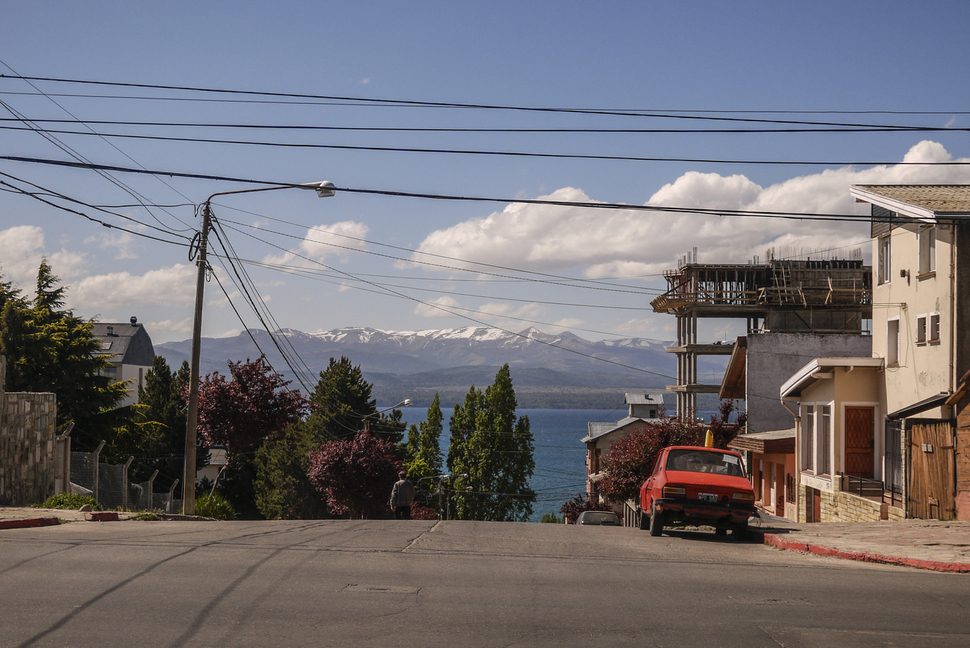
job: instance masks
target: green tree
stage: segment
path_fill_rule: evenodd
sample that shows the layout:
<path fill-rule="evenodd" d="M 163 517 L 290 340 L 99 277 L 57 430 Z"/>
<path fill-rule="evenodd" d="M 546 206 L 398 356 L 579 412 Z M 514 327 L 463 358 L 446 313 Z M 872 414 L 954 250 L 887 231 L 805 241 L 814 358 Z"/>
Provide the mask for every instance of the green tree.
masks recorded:
<path fill-rule="evenodd" d="M 45 258 L 38 269 L 36 295 L 33 300 L 25 300 L 6 282 L 0 282 L 0 299 L 4 302 L 0 317 L 0 352 L 7 357 L 7 389 L 11 391 L 52 392 L 57 395 L 57 424 L 61 426 L 74 421 L 78 433 L 73 436 L 75 449 L 89 450 L 103 440 L 111 440 L 130 414 L 127 408 L 115 409 L 125 396 L 126 386 L 122 383 L 112 383 L 106 373 L 111 366 L 108 357 L 100 354 L 100 342 L 92 336 L 90 322 L 74 316 L 72 311 L 63 309 L 66 287 L 58 286 L 58 280 Z"/>
<path fill-rule="evenodd" d="M 413 481 L 423 478 L 441 474 L 443 463 L 440 447 L 440 438 L 443 431 L 443 414 L 441 410 L 439 396 L 436 392 L 433 402 L 427 411 L 426 419 L 417 425 L 412 424 L 408 432 L 404 465 L 409 477 Z"/>
<path fill-rule="evenodd" d="M 161 477 L 169 480 L 182 479 L 184 466 L 184 451 L 187 411 L 183 394 L 189 382 L 190 366 L 185 360 L 177 371 L 172 371 L 163 356 L 155 356 L 152 367 L 145 376 L 144 385 L 139 387 L 139 405 L 143 407 L 142 415 L 149 424 L 155 427 L 160 438 L 158 449 L 154 452 L 143 449 L 139 464 L 150 472 L 158 468 Z M 208 452 L 200 438 L 197 450 L 197 469 L 207 465 Z"/>
<path fill-rule="evenodd" d="M 483 392 L 472 387 L 467 395 L 464 407 L 456 404 L 451 422 L 451 443 L 449 447 L 448 464 L 452 472 L 454 510 L 458 519 L 470 519 L 500 521 L 525 521 L 531 516 L 535 493 L 529 486 L 529 480 L 535 471 L 534 444 L 528 417 L 516 417 L 517 404 L 508 363 L 498 371 L 492 385 Z"/>
<path fill-rule="evenodd" d="M 364 427 L 365 418 L 369 422 L 370 432 L 373 436 L 394 444 L 401 442 L 404 426 L 399 409 L 377 417 L 376 401 L 371 398 L 372 385 L 364 380 L 362 371 L 345 356 L 339 360 L 331 359 L 326 370 L 322 372 L 310 400 L 312 411 L 304 421 L 287 429 L 284 433 L 265 443 L 256 453 L 256 502 L 262 515 L 271 519 L 316 519 L 329 517 L 330 513 L 319 491 L 309 480 L 309 454 L 328 442 L 353 439 Z"/>

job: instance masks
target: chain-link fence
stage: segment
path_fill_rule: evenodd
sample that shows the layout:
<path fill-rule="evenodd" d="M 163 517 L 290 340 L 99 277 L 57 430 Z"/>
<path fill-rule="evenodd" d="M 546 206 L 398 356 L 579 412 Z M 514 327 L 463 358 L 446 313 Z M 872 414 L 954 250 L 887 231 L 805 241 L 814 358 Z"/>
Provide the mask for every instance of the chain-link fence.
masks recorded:
<path fill-rule="evenodd" d="M 157 492 L 154 482 L 158 472 L 157 470 L 148 481 L 137 483 L 131 482 L 128 475 L 133 458 L 123 465 L 105 463 L 100 460 L 100 453 L 103 442 L 94 453 L 71 452 L 70 472 L 72 492 L 91 496 L 106 510 L 159 510 L 166 513 L 175 513 L 181 511 L 181 499 L 174 499 L 174 492 L 179 480 L 174 482 L 168 491 Z"/>

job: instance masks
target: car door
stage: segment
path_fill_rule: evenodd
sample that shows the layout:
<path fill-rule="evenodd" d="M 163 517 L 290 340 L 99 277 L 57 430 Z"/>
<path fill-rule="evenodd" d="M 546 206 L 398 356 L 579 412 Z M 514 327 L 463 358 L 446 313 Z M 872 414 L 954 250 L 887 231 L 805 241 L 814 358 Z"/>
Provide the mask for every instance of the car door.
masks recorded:
<path fill-rule="evenodd" d="M 649 514 L 654 498 L 654 488 L 665 461 L 666 449 L 659 454 L 651 471 L 642 489 L 641 508 Z"/>

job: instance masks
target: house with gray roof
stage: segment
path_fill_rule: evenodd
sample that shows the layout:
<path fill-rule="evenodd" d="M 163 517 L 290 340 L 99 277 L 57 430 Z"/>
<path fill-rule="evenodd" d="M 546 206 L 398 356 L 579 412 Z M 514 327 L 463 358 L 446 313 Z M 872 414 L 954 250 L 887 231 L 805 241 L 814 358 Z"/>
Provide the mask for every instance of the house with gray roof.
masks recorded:
<path fill-rule="evenodd" d="M 138 389 L 144 386 L 145 375 L 152 367 L 155 354 L 152 341 L 144 327 L 133 315 L 128 323 L 95 323 L 92 327 L 92 336 L 100 341 L 101 347 L 97 354 L 109 357 L 112 366 L 102 371 L 102 375 L 107 375 L 114 382 L 126 382 L 128 390 L 125 398 L 119 407 L 135 404 L 138 400 Z"/>
<path fill-rule="evenodd" d="M 625 393 L 624 401 L 628 406 L 628 415 L 619 421 L 611 422 L 588 422 L 588 435 L 581 440 L 587 447 L 587 498 L 599 498 L 597 482 L 605 476 L 604 467 L 609 450 L 613 443 L 640 428 L 645 421 L 656 420 L 660 418 L 664 407 L 663 392 Z"/>

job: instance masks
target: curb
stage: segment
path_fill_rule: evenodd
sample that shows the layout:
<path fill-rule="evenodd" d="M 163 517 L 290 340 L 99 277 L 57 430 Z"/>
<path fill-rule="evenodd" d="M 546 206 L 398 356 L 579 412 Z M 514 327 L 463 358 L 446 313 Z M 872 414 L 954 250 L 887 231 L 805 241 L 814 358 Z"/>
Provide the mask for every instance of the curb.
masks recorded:
<path fill-rule="evenodd" d="M 813 554 L 821 556 L 875 563 L 910 567 L 920 569 L 951 573 L 970 573 L 970 564 L 962 563 L 942 562 L 877 554 L 865 552 L 842 550 L 785 538 L 779 535 L 766 533 L 764 537 L 764 543 L 783 550 L 790 550 Z"/>
<path fill-rule="evenodd" d="M 51 526 L 60 524 L 58 518 L 54 517 L 49 517 L 45 518 L 40 518 L 20 519 L 6 520 L 0 521 L 0 529 L 28 528 L 44 526 Z"/>

